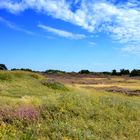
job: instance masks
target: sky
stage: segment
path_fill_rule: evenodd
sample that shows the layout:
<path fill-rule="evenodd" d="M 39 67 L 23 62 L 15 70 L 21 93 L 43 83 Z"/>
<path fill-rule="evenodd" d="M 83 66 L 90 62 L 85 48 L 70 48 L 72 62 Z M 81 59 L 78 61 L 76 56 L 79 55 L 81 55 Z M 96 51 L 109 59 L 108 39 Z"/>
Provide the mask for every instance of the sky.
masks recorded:
<path fill-rule="evenodd" d="M 9 69 L 14 68 L 28 68 L 41 71 L 49 69 L 56 69 L 68 71 L 78 71 L 82 69 L 87 69 L 93 71 L 111 71 L 113 68 L 118 70 L 123 68 L 132 70 L 133 69 L 140 69 L 140 0 L 0 0 L 0 63 L 4 63 Z"/>

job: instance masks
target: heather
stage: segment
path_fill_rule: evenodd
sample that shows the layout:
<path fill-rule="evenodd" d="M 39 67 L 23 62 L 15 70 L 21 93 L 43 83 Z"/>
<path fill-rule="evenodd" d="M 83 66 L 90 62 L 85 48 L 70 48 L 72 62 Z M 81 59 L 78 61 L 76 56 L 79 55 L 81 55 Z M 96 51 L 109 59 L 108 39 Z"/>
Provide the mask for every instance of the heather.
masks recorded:
<path fill-rule="evenodd" d="M 79 140 L 86 140 L 119 139 L 123 140 L 130 139 L 139 140 L 140 134 L 139 132 L 140 128 L 140 100 L 139 96 L 129 96 L 124 94 L 116 93 L 102 89 L 95 88 L 95 83 L 92 85 L 87 83 L 87 79 L 84 79 L 85 83 L 81 84 L 82 82 L 74 80 L 77 83 L 70 83 L 65 81 L 59 76 L 60 81 L 56 81 L 57 78 L 53 79 L 46 75 L 46 76 L 36 73 L 31 72 L 15 71 L 1 71 L 0 74 L 0 93 L 0 139 L 5 140 L 40 140 L 53 139 L 68 140 L 72 139 Z M 122 86 L 130 85 L 130 82 L 123 81 Z M 94 78 L 94 80 L 100 82 L 101 78 Z M 120 80 L 115 77 L 111 80 L 115 80 L 120 82 Z M 138 88 L 135 83 L 134 88 Z M 138 78 L 135 82 L 139 82 Z M 134 83 L 134 78 L 133 81 L 132 86 Z"/>

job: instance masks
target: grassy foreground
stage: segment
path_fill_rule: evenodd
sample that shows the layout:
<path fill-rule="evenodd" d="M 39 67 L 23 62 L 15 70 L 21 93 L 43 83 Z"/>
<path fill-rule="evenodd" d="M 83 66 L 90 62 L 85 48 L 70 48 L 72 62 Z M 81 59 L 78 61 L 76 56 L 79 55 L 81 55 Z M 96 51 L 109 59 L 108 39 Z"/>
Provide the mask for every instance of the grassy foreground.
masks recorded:
<path fill-rule="evenodd" d="M 130 97 L 123 95 L 119 95 L 92 89 L 82 89 L 78 87 L 73 87 L 69 85 L 65 86 L 58 83 L 53 82 L 47 83 L 45 77 L 35 73 L 16 71 L 18 72 L 2 72 L 1 70 L 0 75 L 0 140 L 50 140 L 48 139 L 57 140 L 106 140 L 139 140 L 140 136 L 140 97 Z"/>

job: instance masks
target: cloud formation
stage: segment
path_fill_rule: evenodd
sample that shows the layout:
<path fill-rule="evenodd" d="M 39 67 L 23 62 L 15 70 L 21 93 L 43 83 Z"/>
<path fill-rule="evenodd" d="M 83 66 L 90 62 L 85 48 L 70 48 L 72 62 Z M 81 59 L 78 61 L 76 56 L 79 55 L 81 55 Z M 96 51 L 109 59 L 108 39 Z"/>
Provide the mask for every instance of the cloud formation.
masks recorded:
<path fill-rule="evenodd" d="M 0 23 L 2 23 L 9 28 L 11 28 L 11 29 L 25 33 L 29 35 L 35 35 L 35 33 L 26 29 L 19 27 L 7 20 L 2 17 L 0 17 Z"/>
<path fill-rule="evenodd" d="M 1 0 L 0 3 L 0 9 L 5 9 L 11 12 L 16 14 L 21 12 L 27 9 L 32 9 L 38 12 L 42 12 L 52 16 L 52 17 L 60 19 L 71 23 L 77 25 L 91 33 L 101 32 L 105 32 L 111 36 L 114 40 L 116 40 L 125 45 L 129 45 L 130 48 L 130 46 L 136 50 L 138 50 L 140 42 L 140 4 L 139 0 L 130 0 L 126 1 L 116 0 L 77 0 L 73 1 L 63 0 L 23 0 L 19 1 L 15 0 Z M 56 33 L 56 30 L 52 30 L 52 31 Z M 130 50 L 134 51 L 134 49 Z M 136 43 L 135 47 L 134 46 Z"/>
<path fill-rule="evenodd" d="M 66 31 L 58 29 L 53 28 L 46 25 L 40 24 L 37 26 L 48 32 L 50 32 L 56 35 L 70 39 L 75 39 L 76 40 L 80 39 L 84 39 L 86 36 L 82 34 L 76 34 Z"/>
<path fill-rule="evenodd" d="M 140 46 L 138 45 L 139 46 L 135 45 L 132 45 L 124 47 L 120 50 L 122 50 L 122 52 L 126 52 L 136 54 L 138 54 L 139 56 L 140 52 Z"/>

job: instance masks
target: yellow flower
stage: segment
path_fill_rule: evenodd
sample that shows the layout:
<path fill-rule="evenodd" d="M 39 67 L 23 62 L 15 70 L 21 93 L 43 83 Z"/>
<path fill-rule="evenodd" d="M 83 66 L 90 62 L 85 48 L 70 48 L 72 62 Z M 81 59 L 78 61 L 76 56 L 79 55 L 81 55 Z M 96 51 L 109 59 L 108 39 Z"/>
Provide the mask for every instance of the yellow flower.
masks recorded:
<path fill-rule="evenodd" d="M 63 140 L 71 140 L 66 137 L 63 137 Z"/>

